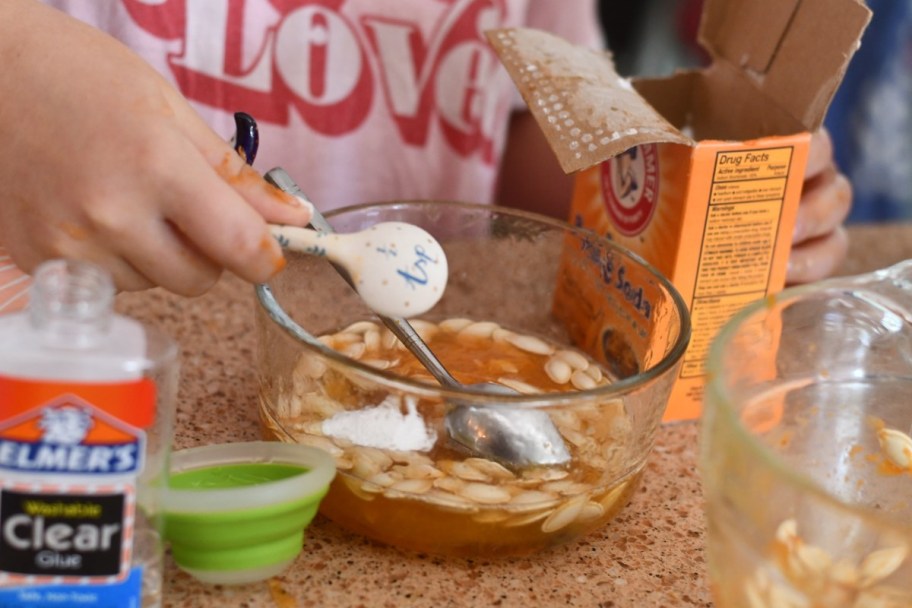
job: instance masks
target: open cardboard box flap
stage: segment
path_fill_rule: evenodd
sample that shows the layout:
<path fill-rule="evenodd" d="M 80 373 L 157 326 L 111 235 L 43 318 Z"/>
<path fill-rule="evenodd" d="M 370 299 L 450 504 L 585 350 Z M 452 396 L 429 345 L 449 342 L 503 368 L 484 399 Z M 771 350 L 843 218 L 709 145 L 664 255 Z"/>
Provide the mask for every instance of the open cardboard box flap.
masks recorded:
<path fill-rule="evenodd" d="M 707 0 L 702 17 L 698 40 L 716 61 L 723 60 L 738 68 L 770 100 L 793 116 L 808 130 L 813 131 L 821 125 L 830 102 L 859 43 L 861 35 L 871 17 L 871 11 L 858 0 Z"/>
<path fill-rule="evenodd" d="M 749 139 L 772 135 L 785 135 L 818 128 L 871 15 L 860 0 L 708 0 L 701 24 L 700 40 L 715 59 L 707 69 L 680 72 L 668 78 L 629 80 L 616 74 L 610 53 L 584 49 L 543 31 L 526 28 L 499 29 L 486 32 L 491 43 L 532 112 L 566 174 L 590 167 L 639 144 L 666 142 L 695 145 L 696 139 Z"/>

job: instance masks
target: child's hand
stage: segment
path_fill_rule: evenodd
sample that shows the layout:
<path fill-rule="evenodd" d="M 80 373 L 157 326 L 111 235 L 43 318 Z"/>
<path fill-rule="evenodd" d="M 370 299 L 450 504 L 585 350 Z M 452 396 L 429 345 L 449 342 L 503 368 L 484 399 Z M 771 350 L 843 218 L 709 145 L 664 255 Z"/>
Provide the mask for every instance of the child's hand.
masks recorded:
<path fill-rule="evenodd" d="M 94 261 L 111 272 L 119 289 L 135 290 L 159 285 L 180 294 L 197 295 L 209 288 L 225 268 L 252 282 L 264 281 L 285 264 L 280 248 L 268 232 L 266 222 L 304 225 L 310 220 L 310 209 L 269 185 L 198 117 L 187 101 L 143 61 L 113 39 L 33 0 L 4 0 L 0 5 L 0 58 L 5 66 L 0 73 L 0 208 L 0 240 L 19 267 L 28 272 L 47 258 L 68 257 Z"/>
<path fill-rule="evenodd" d="M 847 235 L 843 224 L 851 208 L 852 200 L 852 189 L 847 177 L 838 171 L 833 158 L 832 141 L 824 128 L 812 136 L 804 186 L 798 211 L 787 275 L 788 284 L 805 283 L 821 279 L 833 274 L 845 259 L 848 247 Z"/>

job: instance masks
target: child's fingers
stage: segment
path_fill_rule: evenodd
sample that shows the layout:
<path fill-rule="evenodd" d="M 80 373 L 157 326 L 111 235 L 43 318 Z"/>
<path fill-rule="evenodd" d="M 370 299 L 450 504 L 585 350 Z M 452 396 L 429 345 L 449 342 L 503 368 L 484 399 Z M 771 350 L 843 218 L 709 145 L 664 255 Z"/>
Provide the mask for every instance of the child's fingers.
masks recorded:
<path fill-rule="evenodd" d="M 130 248 L 121 254 L 136 271 L 154 285 L 158 285 L 177 294 L 187 296 L 198 296 L 212 287 L 221 275 L 221 266 L 204 254 L 170 221 L 161 219 L 147 221 L 142 227 L 142 232 L 129 240 Z"/>
<path fill-rule="evenodd" d="M 310 204 L 287 194 L 270 184 L 218 135 L 208 127 L 188 105 L 175 101 L 177 116 L 187 135 L 216 173 L 268 222 L 274 223 L 304 226 L 309 223 L 312 213 Z"/>
<path fill-rule="evenodd" d="M 812 135 L 809 147 L 807 166 L 805 173 L 805 179 L 809 180 L 819 175 L 834 164 L 833 157 L 833 149 L 831 137 L 826 129 L 822 127 Z"/>
<path fill-rule="evenodd" d="M 280 246 L 270 234 L 264 217 L 224 179 L 213 173 L 206 161 L 197 155 L 198 162 L 192 167 L 184 167 L 180 180 L 170 184 L 170 197 L 164 207 L 165 219 L 172 223 L 177 233 L 183 236 L 202 255 L 246 280 L 253 282 L 265 281 L 284 266 L 284 259 Z"/>
<path fill-rule="evenodd" d="M 848 238 L 844 227 L 840 226 L 825 236 L 806 241 L 799 246 L 793 247 L 789 260 L 786 280 L 789 285 L 807 283 L 819 280 L 832 275 L 836 272 L 846 257 L 848 249 Z"/>
<path fill-rule="evenodd" d="M 805 183 L 798 210 L 793 236 L 793 243 L 799 243 L 828 234 L 844 223 L 851 209 L 852 201 L 852 188 L 849 180 L 832 166 Z"/>

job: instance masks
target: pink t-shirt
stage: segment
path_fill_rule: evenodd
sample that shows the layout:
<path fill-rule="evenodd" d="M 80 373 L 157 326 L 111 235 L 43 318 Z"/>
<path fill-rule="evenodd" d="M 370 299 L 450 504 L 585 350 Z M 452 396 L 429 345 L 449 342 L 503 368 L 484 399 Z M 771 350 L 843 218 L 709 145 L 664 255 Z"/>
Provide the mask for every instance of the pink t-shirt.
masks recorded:
<path fill-rule="evenodd" d="M 256 167 L 262 172 L 281 165 L 322 210 L 368 201 L 419 198 L 442 198 L 484 203 L 491 202 L 500 154 L 504 143 L 509 111 L 522 101 L 482 33 L 496 27 L 525 26 L 546 29 L 578 43 L 595 46 L 601 42 L 594 0 L 119 0 L 45 0 L 49 3 L 116 36 L 174 83 L 216 131 L 227 138 L 233 131 L 233 112 L 243 110 L 257 119 L 261 137 Z"/>
<path fill-rule="evenodd" d="M 422 198 L 491 203 L 510 112 L 523 106 L 515 88 L 484 37 L 485 29 L 518 26 L 546 29 L 579 44 L 598 47 L 602 44 L 594 0 L 43 0 L 48 4 L 110 33 L 137 52 L 181 91 L 213 129 L 227 140 L 234 131 L 233 113 L 244 110 L 258 120 L 260 145 L 255 167 L 262 172 L 278 165 L 285 169 L 321 211 L 361 202 Z M 10 271 L 0 272 L 0 298 L 5 283 L 17 279 Z"/>

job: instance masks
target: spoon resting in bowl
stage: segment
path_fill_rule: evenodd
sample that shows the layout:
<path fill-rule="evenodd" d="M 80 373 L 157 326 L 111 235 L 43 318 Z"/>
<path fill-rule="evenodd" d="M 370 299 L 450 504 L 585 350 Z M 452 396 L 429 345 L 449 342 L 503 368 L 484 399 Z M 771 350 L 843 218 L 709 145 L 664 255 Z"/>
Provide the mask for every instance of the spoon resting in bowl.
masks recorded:
<path fill-rule="evenodd" d="M 271 225 L 270 230 L 283 248 L 326 258 L 346 273 L 351 284 L 369 307 L 380 316 L 405 317 L 423 314 L 433 307 L 443 295 L 448 275 L 447 260 L 442 247 L 429 233 L 417 226 L 401 222 L 381 222 L 359 232 L 347 233 L 326 232 L 292 226 Z"/>

